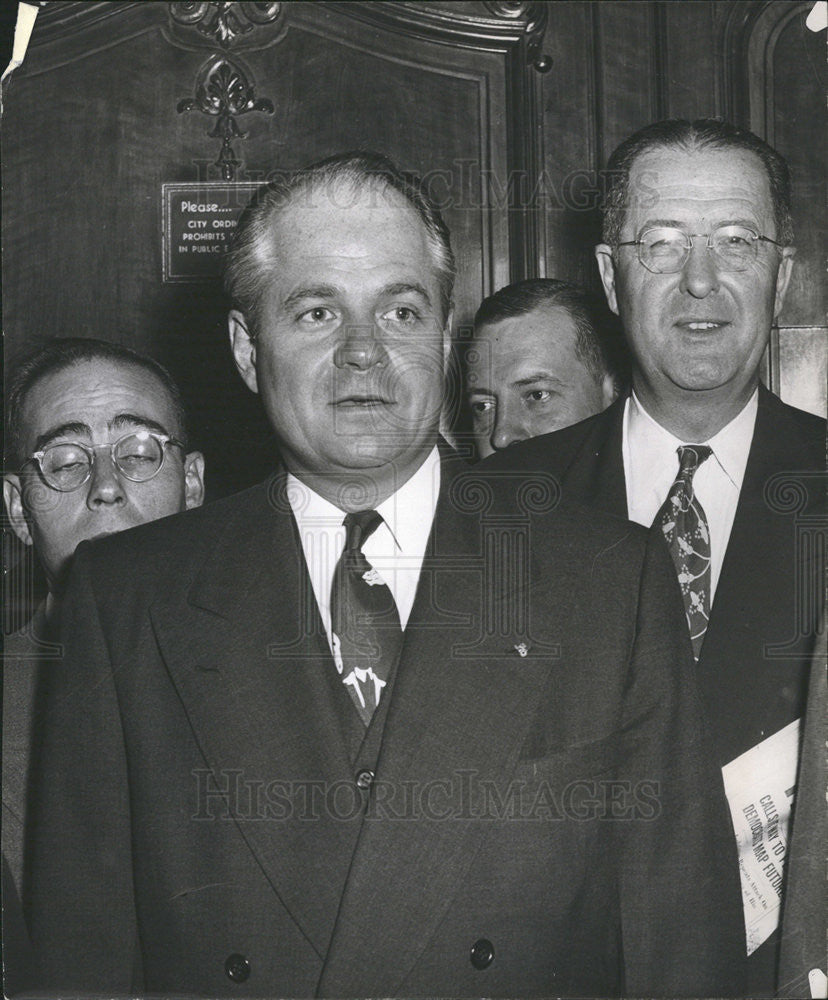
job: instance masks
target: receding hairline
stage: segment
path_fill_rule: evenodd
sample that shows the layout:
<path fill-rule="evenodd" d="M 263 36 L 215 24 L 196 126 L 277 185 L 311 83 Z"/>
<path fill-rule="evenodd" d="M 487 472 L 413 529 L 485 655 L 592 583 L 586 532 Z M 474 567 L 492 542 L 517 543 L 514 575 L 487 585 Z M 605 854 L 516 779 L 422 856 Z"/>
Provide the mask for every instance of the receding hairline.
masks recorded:
<path fill-rule="evenodd" d="M 686 141 L 675 143 L 660 142 L 637 151 L 628 164 L 630 177 L 634 170 L 639 168 L 641 161 L 654 154 L 664 153 L 672 154 L 677 158 L 692 156 L 747 156 L 754 165 L 765 183 L 772 213 L 774 208 L 771 180 L 764 162 L 757 151 L 740 146 L 704 142 L 695 138 L 691 138 Z"/>
<path fill-rule="evenodd" d="M 425 230 L 425 243 L 432 261 L 440 295 L 440 315 L 445 323 L 451 315 L 453 286 L 456 275 L 456 261 L 451 246 L 450 234 L 437 206 L 422 187 L 422 182 L 415 174 L 399 170 L 394 163 L 382 154 L 365 150 L 352 150 L 316 162 L 305 168 L 275 179 L 260 189 L 242 214 L 226 259 L 224 271 L 224 287 L 236 309 L 244 315 L 251 331 L 255 333 L 262 319 L 261 311 L 263 292 L 275 251 L 270 235 L 274 218 L 303 199 L 312 199 L 314 191 L 328 190 L 339 204 L 355 205 L 366 198 L 364 192 L 370 192 L 373 200 L 387 199 L 386 191 L 395 190 L 419 218 Z M 353 192 L 344 197 L 336 192 Z"/>
<path fill-rule="evenodd" d="M 125 358 L 121 359 L 103 356 L 69 359 L 58 366 L 38 374 L 26 388 L 19 401 L 19 422 L 21 435 L 27 431 L 27 412 L 30 405 L 33 393 L 49 379 L 58 377 L 74 369 L 96 365 L 108 365 L 117 370 L 131 369 L 151 378 L 160 389 L 169 411 L 169 426 L 166 432 L 180 440 L 186 429 L 182 422 L 182 416 L 171 392 L 161 376 L 149 365 L 144 364 L 140 359 Z M 147 418 L 154 419 L 148 411 L 144 403 L 141 408 Z M 118 407 L 112 418 L 128 411 Z M 166 425 L 167 421 L 156 421 L 157 423 Z"/>
<path fill-rule="evenodd" d="M 307 204 L 303 199 L 322 188 L 335 189 L 346 188 L 356 192 L 362 201 L 363 196 L 373 199 L 373 194 L 378 191 L 383 199 L 389 198 L 394 203 L 390 207 L 397 211 L 402 210 L 413 224 L 412 228 L 417 230 L 432 259 L 434 273 L 439 277 L 440 269 L 436 256 L 431 250 L 432 245 L 431 234 L 416 208 L 407 198 L 380 175 L 364 177 L 337 176 L 332 178 L 310 176 L 304 181 L 303 186 L 290 192 L 283 204 L 272 205 L 266 217 L 268 252 L 263 252 L 263 240 L 258 243 L 256 258 L 263 265 L 276 259 L 279 248 L 275 240 L 276 228 L 290 212 L 314 211 L 321 206 L 317 204 Z M 335 211 L 347 212 L 358 207 L 372 208 L 377 206 L 375 202 L 364 206 L 354 203 L 344 205 L 334 204 Z"/>
<path fill-rule="evenodd" d="M 726 151 L 740 150 L 753 154 L 767 181 L 776 238 L 786 247 L 794 244 L 793 221 L 791 215 L 790 171 L 786 160 L 779 152 L 750 130 L 740 128 L 720 119 L 667 119 L 644 127 L 626 139 L 612 152 L 607 165 L 609 184 L 603 199 L 602 240 L 612 246 L 618 241 L 630 207 L 630 176 L 639 159 L 650 151 L 671 150 L 689 155 L 710 151 Z"/>
<path fill-rule="evenodd" d="M 443 291 L 445 272 L 442 263 L 442 248 L 433 237 L 416 207 L 399 191 L 379 174 L 366 177 L 337 176 L 332 178 L 309 177 L 302 188 L 292 191 L 282 204 L 271 206 L 261 236 L 255 243 L 255 260 L 261 275 L 261 291 L 253 315 L 243 313 L 254 334 L 258 337 L 264 300 L 268 297 L 281 262 L 280 227 L 297 221 L 297 213 L 312 212 L 319 208 L 319 204 L 308 204 L 305 199 L 319 189 L 350 189 L 359 195 L 354 204 L 337 205 L 333 209 L 344 213 L 361 208 L 369 209 L 375 205 L 376 193 L 394 212 L 402 212 L 409 222 L 411 234 L 415 233 L 428 262 L 428 270 L 436 286 L 434 293 L 426 296 L 441 325 L 448 324 L 452 306 Z M 288 299 L 294 294 L 292 289 L 287 291 Z M 399 237 L 404 239 L 404 233 L 398 232 Z M 367 198 L 368 204 L 359 204 Z"/>

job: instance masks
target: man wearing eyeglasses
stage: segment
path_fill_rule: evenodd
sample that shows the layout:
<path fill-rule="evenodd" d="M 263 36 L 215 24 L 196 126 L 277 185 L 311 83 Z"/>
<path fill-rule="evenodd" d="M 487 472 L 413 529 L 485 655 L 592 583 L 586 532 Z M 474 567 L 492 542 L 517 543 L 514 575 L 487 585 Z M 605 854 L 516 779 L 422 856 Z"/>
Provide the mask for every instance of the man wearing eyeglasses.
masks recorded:
<path fill-rule="evenodd" d="M 560 478 L 565 495 L 648 526 L 665 536 L 681 584 L 688 626 L 740 849 L 751 993 L 774 993 L 785 846 L 797 769 L 798 725 L 806 701 L 808 668 L 821 590 L 817 553 L 798 537 L 794 515 L 819 514 L 826 421 L 782 403 L 760 383 L 760 365 L 789 284 L 794 255 L 788 170 L 783 158 L 754 134 L 716 120 L 662 122 L 646 127 L 621 144 L 610 159 L 603 238 L 595 253 L 608 302 L 623 322 L 633 361 L 632 393 L 602 413 L 569 428 L 509 449 L 491 462 L 514 469 L 544 468 Z"/>
<path fill-rule="evenodd" d="M 20 539 L 34 549 L 44 569 L 49 589 L 48 608 L 60 594 L 74 549 L 83 540 L 118 531 L 202 504 L 204 459 L 199 452 L 187 452 L 184 441 L 183 409 L 178 391 L 168 374 L 153 360 L 116 345 L 90 339 L 64 338 L 55 340 L 22 365 L 7 388 L 10 466 L 20 471 L 4 474 L 4 496 L 11 525 Z"/>
<path fill-rule="evenodd" d="M 18 471 L 4 473 L 4 496 L 9 525 L 24 544 L 32 547 L 44 570 L 49 593 L 25 629 L 5 638 L 3 696 L 3 853 L 19 892 L 23 873 L 22 840 L 38 666 L 56 662 L 60 651 L 55 644 L 58 607 L 72 556 L 79 542 L 119 531 L 202 504 L 204 459 L 198 451 L 187 452 L 181 396 L 168 373 L 153 360 L 117 345 L 93 339 L 63 338 L 52 341 L 19 366 L 7 388 L 7 467 Z"/>

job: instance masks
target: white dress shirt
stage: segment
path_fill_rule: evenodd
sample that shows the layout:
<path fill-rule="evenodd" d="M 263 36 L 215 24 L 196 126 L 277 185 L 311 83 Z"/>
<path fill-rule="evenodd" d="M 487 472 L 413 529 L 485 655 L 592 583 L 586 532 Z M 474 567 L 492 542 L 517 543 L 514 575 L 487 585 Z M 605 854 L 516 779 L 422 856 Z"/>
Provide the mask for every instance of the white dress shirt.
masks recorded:
<path fill-rule="evenodd" d="M 403 629 L 405 629 L 411 612 L 440 489 L 440 458 L 436 445 L 418 470 L 399 490 L 375 508 L 383 520 L 362 546 L 362 552 L 390 589 L 395 600 Z M 309 574 L 320 613 L 330 645 L 331 641 L 330 594 L 335 568 L 345 544 L 344 512 L 289 473 L 287 481 L 287 494 L 297 523 Z"/>
<path fill-rule="evenodd" d="M 648 414 L 634 392 L 627 400 L 624 413 L 622 449 L 629 519 L 650 528 L 677 475 L 679 466 L 677 447 L 688 444 L 707 444 L 712 450 L 710 457 L 699 466 L 693 480 L 695 493 L 706 515 L 710 533 L 711 555 L 711 603 L 714 597 L 733 523 L 753 435 L 758 405 L 758 389 L 739 414 L 708 441 L 682 441 L 668 432 Z"/>

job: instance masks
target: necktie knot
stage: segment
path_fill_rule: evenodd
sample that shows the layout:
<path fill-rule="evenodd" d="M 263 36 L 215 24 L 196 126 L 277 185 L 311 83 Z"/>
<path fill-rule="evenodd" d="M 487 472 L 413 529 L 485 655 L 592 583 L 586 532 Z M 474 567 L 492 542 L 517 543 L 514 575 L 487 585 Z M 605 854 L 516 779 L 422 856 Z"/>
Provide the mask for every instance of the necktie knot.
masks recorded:
<path fill-rule="evenodd" d="M 700 465 L 709 458 L 712 453 L 712 449 L 706 445 L 682 445 L 677 448 L 679 459 L 679 473 L 687 482 L 691 481 L 693 476 Z"/>
<path fill-rule="evenodd" d="M 343 523 L 346 529 L 345 551 L 358 551 L 383 520 L 377 511 L 368 509 L 349 513 L 345 517 Z"/>

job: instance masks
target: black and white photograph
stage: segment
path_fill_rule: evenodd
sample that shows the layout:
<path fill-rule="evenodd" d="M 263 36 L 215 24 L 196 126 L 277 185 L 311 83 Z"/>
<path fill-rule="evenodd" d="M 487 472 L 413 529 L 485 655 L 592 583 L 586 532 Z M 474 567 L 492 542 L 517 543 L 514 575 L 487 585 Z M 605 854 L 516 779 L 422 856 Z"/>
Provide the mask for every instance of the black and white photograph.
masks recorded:
<path fill-rule="evenodd" d="M 826 972 L 826 618 L 828 343 L 826 279 L 826 0 L 328 0 L 279 2 L 27 0 L 0 12 L 3 351 L 2 994 L 35 998 L 828 998 Z"/>

